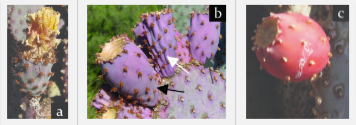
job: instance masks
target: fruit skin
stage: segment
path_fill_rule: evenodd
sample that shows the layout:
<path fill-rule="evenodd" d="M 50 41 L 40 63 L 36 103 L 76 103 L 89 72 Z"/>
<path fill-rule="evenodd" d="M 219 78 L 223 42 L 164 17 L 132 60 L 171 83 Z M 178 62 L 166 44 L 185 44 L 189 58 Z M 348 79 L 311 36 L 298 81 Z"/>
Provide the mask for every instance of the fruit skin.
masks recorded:
<path fill-rule="evenodd" d="M 147 43 L 150 54 L 155 66 L 155 70 L 159 73 L 161 77 L 169 77 L 173 75 L 177 66 L 171 67 L 168 61 L 168 56 L 173 57 L 177 57 L 176 50 L 178 38 L 175 35 L 174 20 L 172 17 L 172 11 L 165 9 L 160 11 L 147 13 L 143 13 L 140 17 L 142 21 L 142 25 L 140 22 L 135 28 L 135 35 L 136 39 L 146 40 L 146 42 L 140 42 L 143 43 Z M 136 38 L 141 37 L 143 38 Z"/>
<path fill-rule="evenodd" d="M 205 63 L 207 56 L 210 60 L 212 56 L 213 57 L 218 49 L 219 40 L 221 36 L 220 35 L 220 22 L 209 22 L 209 14 L 203 14 L 191 12 L 191 18 L 189 30 L 188 35 L 189 39 L 188 40 L 190 44 L 190 52 L 193 58 L 200 62 Z"/>
<path fill-rule="evenodd" d="M 134 26 L 136 27 L 131 29 L 132 33 L 136 34 L 135 35 L 135 40 L 134 40 L 136 45 L 140 45 L 141 47 L 141 49 L 145 54 L 148 58 L 153 57 L 150 55 L 150 51 L 152 53 L 149 49 L 150 44 L 148 43 L 147 39 L 148 38 L 144 36 L 144 32 L 145 32 L 144 26 L 142 22 L 140 22 L 136 25 Z"/>
<path fill-rule="evenodd" d="M 186 63 L 190 62 L 191 58 L 190 56 L 191 56 L 189 52 L 189 46 L 185 43 L 188 43 L 188 37 L 185 35 L 180 35 L 178 31 L 175 32 L 175 37 L 177 37 L 179 39 L 177 43 L 177 47 L 176 52 L 179 59 L 179 62 Z"/>
<path fill-rule="evenodd" d="M 252 38 L 255 42 L 255 46 L 252 48 L 256 53 L 257 57 L 263 68 L 272 75 L 278 78 L 286 81 L 286 83 L 291 82 L 297 82 L 312 78 L 312 77 L 320 72 L 326 65 L 329 59 L 330 46 L 328 38 L 321 27 L 316 22 L 310 18 L 300 14 L 290 13 L 283 13 L 279 14 L 275 14 L 263 20 L 263 23 L 259 25 L 256 31 L 257 36 Z M 278 29 L 268 29 L 271 24 L 273 28 L 278 24 Z M 266 33 L 266 37 L 262 35 Z M 271 37 L 267 35 L 273 35 Z M 270 31 L 263 31 L 268 30 Z"/>
<path fill-rule="evenodd" d="M 125 102 L 128 100 L 125 100 L 121 97 L 120 97 L 118 93 L 112 92 L 109 91 L 113 88 L 107 84 L 102 84 L 101 87 L 100 91 L 99 91 L 91 102 L 91 106 L 95 107 L 99 112 L 104 113 L 98 118 L 107 119 L 152 119 L 152 115 L 153 115 L 150 109 L 142 107 L 142 106 L 135 105 L 131 103 Z"/>
<path fill-rule="evenodd" d="M 46 65 L 42 62 L 37 64 L 29 60 L 21 60 L 18 64 L 16 68 L 18 70 L 21 75 L 17 75 L 17 80 L 14 81 L 14 84 L 18 84 L 15 82 L 18 82 L 22 89 L 20 91 L 25 93 L 30 96 L 38 96 L 42 94 L 45 94 L 47 88 L 50 83 L 49 79 L 51 78 L 51 75 L 48 75 L 51 73 L 51 69 L 53 65 L 51 62 Z M 27 70 L 25 65 L 29 65 Z"/>
<path fill-rule="evenodd" d="M 102 52 L 97 54 L 97 60 L 101 67 L 103 73 L 103 77 L 109 85 L 113 86 L 113 91 L 116 91 L 124 96 L 130 100 L 134 100 L 143 105 L 146 105 L 150 107 L 154 106 L 158 101 L 158 100 L 161 95 L 157 89 L 160 83 L 160 77 L 151 66 L 147 58 L 141 50 L 135 45 L 133 41 L 129 41 L 126 35 L 122 35 L 120 36 L 114 37 L 110 40 L 111 42 L 105 44 L 102 48 Z"/>
<path fill-rule="evenodd" d="M 203 68 L 205 66 L 194 63 L 185 63 L 184 67 L 189 70 L 190 75 L 181 70 L 171 79 L 163 79 L 164 84 L 169 84 L 169 89 L 180 90 L 184 90 L 184 93 L 174 92 L 168 92 L 158 106 L 154 108 L 155 112 L 155 117 L 164 119 L 168 118 L 181 119 L 217 119 L 226 118 L 226 83 L 223 77 L 222 77 L 216 72 L 212 72 L 212 76 L 214 80 L 212 84 L 210 73 L 208 68 Z M 197 62 L 196 60 L 191 62 Z"/>

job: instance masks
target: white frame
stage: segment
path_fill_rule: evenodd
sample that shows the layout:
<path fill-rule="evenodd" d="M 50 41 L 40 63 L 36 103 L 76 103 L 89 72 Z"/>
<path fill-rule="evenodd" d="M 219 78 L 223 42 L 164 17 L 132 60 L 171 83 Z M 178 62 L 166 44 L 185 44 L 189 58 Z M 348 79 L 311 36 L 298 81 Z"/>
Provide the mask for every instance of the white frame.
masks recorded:
<path fill-rule="evenodd" d="M 349 91 L 349 119 L 333 119 L 325 120 L 303 119 L 246 119 L 246 85 L 246 81 L 241 80 L 239 86 L 236 90 L 238 92 L 237 95 L 244 95 L 241 97 L 239 96 L 243 102 L 237 105 L 237 119 L 238 123 L 249 124 L 253 125 L 258 124 L 263 124 L 286 125 L 284 124 L 293 125 L 309 124 L 320 125 L 351 124 L 355 124 L 355 107 L 356 103 L 355 91 Z M 353 22 L 349 24 L 349 42 L 349 48 L 355 48 L 356 43 L 353 42 L 355 40 L 354 35 L 350 35 L 355 33 L 355 19 L 356 5 L 350 2 L 352 1 L 342 0 L 333 1 L 329 0 L 318 1 L 302 0 L 293 1 L 279 0 L 270 0 L 266 1 L 262 0 L 251 0 L 247 1 L 241 1 L 236 4 L 236 11 L 242 19 L 236 20 L 236 24 L 246 24 L 246 5 L 349 5 L 349 16 L 350 14 L 349 22 Z M 235 54 L 239 54 L 239 57 L 244 58 L 241 62 L 237 63 L 236 71 L 238 76 L 237 79 L 246 79 L 246 70 L 237 70 L 240 69 L 246 69 L 245 59 L 246 51 L 246 43 L 241 41 L 241 44 L 235 46 L 238 52 Z M 236 38 L 246 38 L 247 41 L 251 39 L 246 37 L 246 27 L 242 28 L 237 27 L 236 34 Z M 356 60 L 355 53 L 354 49 L 349 49 L 349 62 L 355 62 Z M 355 90 L 355 77 L 350 77 L 349 84 L 350 90 Z M 350 65 L 354 63 L 349 63 L 349 76 L 355 76 L 355 66 Z"/>
<path fill-rule="evenodd" d="M 227 80 L 226 103 L 227 101 L 226 119 L 211 119 L 207 120 L 195 119 L 172 119 L 152 120 L 146 120 L 124 119 L 125 120 L 115 119 L 102 120 L 96 119 L 87 119 L 87 88 L 84 86 L 87 82 L 87 65 L 79 65 L 79 82 L 84 85 L 78 89 L 79 93 L 79 115 L 78 119 L 80 124 L 112 124 L 116 123 L 121 124 L 168 124 L 172 125 L 193 124 L 231 124 L 235 124 L 235 84 L 235 52 L 234 54 L 235 46 L 235 37 L 234 39 L 235 33 L 235 1 L 231 0 L 218 0 L 220 1 L 212 0 L 198 1 L 186 0 L 170 1 L 148 0 L 117 1 L 109 0 L 102 0 L 98 1 L 90 0 L 79 0 L 78 12 L 79 18 L 78 22 L 83 22 L 78 24 L 80 30 L 79 35 L 79 41 L 82 41 L 81 44 L 84 47 L 79 48 L 79 64 L 86 64 L 87 60 L 87 22 L 87 5 L 153 5 L 194 5 L 219 5 L 223 4 L 227 5 L 226 10 L 228 14 L 227 19 L 227 26 L 226 28 L 227 32 L 226 37 L 231 42 L 227 42 L 227 56 L 230 56 L 227 59 L 227 71 L 226 76 Z"/>
<path fill-rule="evenodd" d="M 38 0 L 35 1 L 31 0 L 1 0 L 1 21 L 0 25 L 1 29 L 1 37 L 0 48 L 1 58 L 1 82 L 0 86 L 1 90 L 1 122 L 2 125 L 13 124 L 34 124 L 38 125 L 47 124 L 59 125 L 68 124 L 77 124 L 77 96 L 77 64 L 77 33 L 77 0 L 62 0 L 58 1 Z M 69 46 L 70 46 L 68 51 L 69 55 L 69 60 L 68 64 L 69 68 L 69 77 L 68 81 L 70 85 L 69 84 L 68 93 L 68 119 L 45 119 L 41 120 L 31 119 L 7 119 L 7 69 L 7 60 L 6 62 L 7 56 L 7 5 L 68 5 L 68 12 L 69 10 L 68 17 L 68 34 Z"/>

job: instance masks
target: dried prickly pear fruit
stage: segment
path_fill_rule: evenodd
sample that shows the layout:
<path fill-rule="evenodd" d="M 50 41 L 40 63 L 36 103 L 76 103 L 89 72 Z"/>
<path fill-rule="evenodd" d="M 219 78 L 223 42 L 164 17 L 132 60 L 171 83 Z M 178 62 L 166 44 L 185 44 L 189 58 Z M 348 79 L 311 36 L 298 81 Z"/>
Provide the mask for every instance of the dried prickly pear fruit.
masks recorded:
<path fill-rule="evenodd" d="M 174 19 L 172 16 L 172 10 L 163 9 L 165 10 L 160 11 L 147 13 L 143 13 L 140 17 L 143 23 L 139 23 L 135 28 L 134 31 L 136 39 L 137 39 L 142 41 L 138 43 L 143 43 L 148 45 L 149 54 L 152 58 L 155 66 L 155 70 L 159 73 L 161 77 L 169 77 L 173 75 L 176 67 L 171 67 L 168 60 L 168 56 L 172 57 L 176 57 L 177 55 L 175 51 L 177 47 L 177 43 L 178 39 L 175 35 L 176 30 L 173 23 Z"/>
<path fill-rule="evenodd" d="M 24 112 L 25 116 L 24 117 L 28 119 L 51 119 L 51 103 L 53 103 L 53 101 L 49 98 L 45 98 L 40 101 L 41 99 L 41 97 L 34 97 L 30 99 L 23 98 L 22 101 L 23 102 L 20 106 L 21 108 L 25 113 Z"/>
<path fill-rule="evenodd" d="M 190 51 L 193 58 L 199 61 L 204 63 L 205 62 L 207 57 L 210 59 L 213 57 L 218 49 L 219 39 L 223 38 L 220 34 L 220 22 L 210 22 L 209 19 L 209 14 L 195 13 L 194 14 L 194 11 L 190 13 L 191 17 L 190 25 L 189 29 L 188 34 L 189 39 L 188 40 L 190 47 Z"/>
<path fill-rule="evenodd" d="M 329 40 L 325 33 L 318 23 L 306 16 L 299 14 L 289 12 L 285 13 L 275 14 L 271 13 L 271 16 L 263 19 L 262 23 L 257 27 L 256 36 L 252 37 L 255 46 L 251 49 L 255 51 L 259 61 L 264 69 L 272 75 L 280 79 L 284 79 L 286 83 L 303 81 L 307 79 L 314 80 L 319 72 L 329 63 L 329 57 L 331 57 Z"/>
<path fill-rule="evenodd" d="M 25 15 L 30 18 L 27 21 L 29 28 L 28 32 L 29 38 L 25 41 L 24 41 L 14 49 L 17 53 L 18 57 L 13 57 L 13 61 L 16 65 L 14 71 L 16 73 L 14 83 L 21 86 L 20 92 L 23 92 L 30 96 L 40 96 L 43 92 L 45 95 L 47 86 L 51 83 L 48 79 L 55 74 L 51 70 L 53 64 L 57 62 L 57 58 L 55 56 L 55 52 L 54 50 L 61 41 L 60 39 L 56 39 L 56 37 L 59 33 L 57 26 L 59 22 L 59 18 L 60 14 L 54 11 L 49 7 L 42 7 L 37 13 L 29 14 Z"/>
<path fill-rule="evenodd" d="M 29 17 L 29 20 L 27 21 L 29 26 L 28 31 L 29 38 L 25 41 L 26 46 L 28 46 L 32 48 L 31 52 L 32 51 L 36 51 L 36 57 L 40 57 L 47 53 L 50 49 L 55 48 L 59 44 L 61 40 L 55 38 L 57 37 L 54 37 L 60 33 L 58 29 L 57 29 L 59 21 L 60 14 L 49 7 L 42 7 L 41 10 L 36 13 L 31 14 L 27 14 L 26 17 Z"/>
<path fill-rule="evenodd" d="M 126 35 L 120 35 L 122 36 L 113 37 L 110 42 L 101 47 L 102 49 L 101 53 L 96 53 L 97 57 L 96 61 L 101 67 L 103 73 L 100 77 L 105 80 L 113 87 L 112 90 L 121 94 L 127 98 L 128 100 L 132 100 L 143 105 L 148 106 L 154 106 L 158 101 L 162 94 L 156 89 L 160 84 L 160 76 L 155 71 L 150 64 L 147 57 L 144 54 L 141 49 L 134 44 L 134 42 L 129 40 Z"/>

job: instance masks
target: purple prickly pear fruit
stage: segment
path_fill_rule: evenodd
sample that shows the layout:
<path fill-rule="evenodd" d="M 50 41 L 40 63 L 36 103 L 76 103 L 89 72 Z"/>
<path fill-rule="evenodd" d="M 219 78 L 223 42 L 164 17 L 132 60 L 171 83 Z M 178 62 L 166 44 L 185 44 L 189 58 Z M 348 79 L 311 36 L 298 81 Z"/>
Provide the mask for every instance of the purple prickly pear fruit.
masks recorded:
<path fill-rule="evenodd" d="M 129 41 L 125 34 L 120 36 L 114 37 L 107 43 L 103 46 L 101 46 L 102 50 L 101 53 L 96 54 L 97 58 L 96 61 L 101 67 L 103 73 L 100 77 L 106 80 L 108 84 L 112 86 L 112 91 L 117 92 L 123 95 L 126 99 L 135 101 L 145 106 L 151 107 L 156 105 L 161 95 L 157 88 L 160 84 L 160 76 L 155 71 L 150 64 L 148 58 L 144 54 L 140 48 L 135 45 L 133 41 Z"/>
<path fill-rule="evenodd" d="M 226 118 L 226 83 L 223 77 L 220 76 L 220 73 L 216 72 L 212 72 L 213 82 L 212 84 L 210 73 L 208 69 L 201 65 L 194 63 L 187 63 L 182 66 L 189 70 L 190 75 L 178 68 L 177 72 L 172 79 L 162 79 L 164 84 L 168 84 L 170 89 L 179 90 L 184 90 L 184 93 L 170 92 L 161 100 L 159 105 L 154 108 L 155 113 L 153 114 L 157 118 L 164 118 L 187 119 L 206 119 L 204 118 L 215 119 Z"/>
<path fill-rule="evenodd" d="M 148 45 L 149 54 L 153 60 L 155 66 L 155 70 L 159 73 L 161 77 L 169 77 L 173 75 L 176 67 L 177 66 L 171 67 L 168 61 L 168 56 L 173 57 L 178 57 L 175 51 L 177 48 L 177 43 L 178 39 L 175 35 L 175 30 L 173 22 L 174 22 L 174 18 L 172 18 L 172 10 L 163 9 L 165 10 L 155 12 L 145 13 L 140 16 L 142 23 L 140 23 L 135 27 L 134 31 L 136 39 L 142 41 L 140 42 Z"/>
<path fill-rule="evenodd" d="M 28 13 L 34 13 L 41 9 L 42 5 L 10 5 L 8 6 L 10 9 L 8 14 L 9 16 L 8 24 L 9 22 L 9 28 L 11 29 L 11 33 L 14 37 L 14 39 L 18 41 L 23 41 L 21 40 L 26 39 L 26 33 L 22 31 L 27 28 L 26 19 L 25 15 Z"/>
<path fill-rule="evenodd" d="M 102 85 L 100 91 L 96 95 L 92 101 L 91 106 L 95 107 L 99 112 L 103 113 L 102 115 L 97 117 L 104 119 L 152 119 L 152 115 L 153 115 L 151 110 L 147 108 L 145 108 L 141 106 L 134 105 L 130 103 L 125 102 L 126 100 L 119 96 L 119 94 L 115 92 L 111 92 L 112 88 L 108 85 L 106 84 Z"/>
<path fill-rule="evenodd" d="M 209 14 L 194 13 L 194 12 L 195 11 L 191 12 L 191 18 L 189 30 L 188 34 L 189 38 L 190 50 L 191 53 L 193 58 L 199 61 L 205 63 L 207 56 L 210 60 L 212 56 L 213 57 L 218 49 L 219 40 L 222 36 L 220 34 L 220 22 L 209 22 Z"/>
<path fill-rule="evenodd" d="M 176 31 L 175 36 L 176 37 L 179 39 L 177 43 L 177 47 L 176 52 L 179 59 L 179 62 L 186 63 L 190 62 L 191 58 L 189 57 L 191 56 L 189 52 L 189 48 L 186 44 L 188 41 L 188 37 L 185 35 L 180 35 L 178 31 L 177 33 Z"/>
<path fill-rule="evenodd" d="M 135 35 L 135 44 L 137 44 L 148 58 L 151 58 L 152 56 L 153 55 L 149 55 L 153 53 L 149 50 L 150 46 L 148 43 L 147 38 L 146 36 L 145 38 L 143 33 L 145 32 L 144 26 L 142 22 L 141 22 L 139 23 L 135 26 L 136 27 L 131 29 L 132 33 L 136 34 Z"/>

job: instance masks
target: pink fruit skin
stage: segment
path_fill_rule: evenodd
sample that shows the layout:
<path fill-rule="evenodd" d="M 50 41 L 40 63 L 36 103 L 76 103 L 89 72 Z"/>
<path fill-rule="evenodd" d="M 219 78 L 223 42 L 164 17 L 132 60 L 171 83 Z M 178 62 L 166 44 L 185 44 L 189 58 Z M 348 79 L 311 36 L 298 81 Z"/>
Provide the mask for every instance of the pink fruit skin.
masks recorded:
<path fill-rule="evenodd" d="M 304 16 L 300 14 L 291 14 L 284 13 L 280 14 L 275 14 L 271 17 L 267 18 L 274 18 L 279 20 L 278 26 L 282 32 L 276 37 L 274 45 L 270 44 L 266 47 L 270 49 L 268 53 L 265 48 L 259 48 L 259 50 L 255 50 L 257 56 L 259 61 L 264 69 L 269 73 L 274 76 L 280 79 L 286 80 L 286 76 L 290 76 L 290 82 L 299 82 L 311 78 L 313 74 L 317 74 L 325 67 L 329 60 L 329 55 L 330 49 L 329 40 L 322 28 L 312 19 L 308 17 Z M 283 61 L 283 57 L 287 57 L 287 62 Z M 307 44 L 302 44 L 302 40 L 305 40 Z M 282 42 L 278 42 L 279 38 Z M 313 60 L 315 64 L 312 65 Z M 297 75 L 300 74 L 300 77 Z"/>

